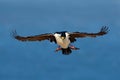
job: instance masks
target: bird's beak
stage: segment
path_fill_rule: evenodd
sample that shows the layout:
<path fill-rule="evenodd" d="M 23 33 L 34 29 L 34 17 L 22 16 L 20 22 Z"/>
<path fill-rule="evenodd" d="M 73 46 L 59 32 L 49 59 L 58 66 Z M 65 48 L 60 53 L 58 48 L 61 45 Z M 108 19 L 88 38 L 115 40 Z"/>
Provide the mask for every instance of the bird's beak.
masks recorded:
<path fill-rule="evenodd" d="M 64 40 L 66 38 L 62 36 L 61 39 Z"/>

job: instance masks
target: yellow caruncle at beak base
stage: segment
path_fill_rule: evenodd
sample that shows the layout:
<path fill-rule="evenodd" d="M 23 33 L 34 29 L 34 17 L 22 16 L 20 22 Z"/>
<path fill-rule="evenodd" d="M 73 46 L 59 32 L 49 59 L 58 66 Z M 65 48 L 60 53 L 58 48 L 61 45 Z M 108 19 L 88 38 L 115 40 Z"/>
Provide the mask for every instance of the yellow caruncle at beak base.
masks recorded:
<path fill-rule="evenodd" d="M 66 39 L 64 38 L 66 37 L 61 37 L 62 40 Z"/>

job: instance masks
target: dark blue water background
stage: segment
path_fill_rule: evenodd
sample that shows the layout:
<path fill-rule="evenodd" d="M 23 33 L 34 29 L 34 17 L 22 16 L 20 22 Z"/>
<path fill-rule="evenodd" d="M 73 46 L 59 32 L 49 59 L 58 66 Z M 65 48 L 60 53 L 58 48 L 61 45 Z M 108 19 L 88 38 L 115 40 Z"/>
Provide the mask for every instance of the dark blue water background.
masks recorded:
<path fill-rule="evenodd" d="M 120 80 L 120 0 L 0 0 L 0 80 Z M 87 38 L 77 39 L 77 42 L 72 44 L 81 49 L 74 52 L 70 55 L 66 56 L 61 54 L 61 52 L 55 53 L 54 50 L 56 49 L 57 45 L 48 41 L 38 42 L 21 42 L 13 39 L 10 33 L 15 29 L 21 36 L 36 35 L 46 33 L 66 30 L 72 32 L 76 31 L 87 32 L 98 32 L 102 26 L 109 26 L 110 32 L 106 35 L 101 37 L 93 38 Z"/>

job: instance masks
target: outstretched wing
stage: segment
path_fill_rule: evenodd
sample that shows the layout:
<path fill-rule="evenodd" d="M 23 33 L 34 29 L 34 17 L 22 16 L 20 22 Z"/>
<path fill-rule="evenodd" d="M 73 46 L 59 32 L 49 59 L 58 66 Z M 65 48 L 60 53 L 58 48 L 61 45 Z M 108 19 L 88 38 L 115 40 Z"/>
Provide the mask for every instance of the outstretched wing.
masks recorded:
<path fill-rule="evenodd" d="M 54 35 L 50 33 L 43 34 L 32 36 L 27 36 L 25 37 L 17 35 L 16 31 L 13 32 L 13 37 L 18 40 L 23 41 L 39 41 L 46 40 L 50 40 L 50 42 L 54 42 L 52 41 L 56 42 Z"/>
<path fill-rule="evenodd" d="M 101 28 L 100 32 L 96 33 L 88 33 L 80 32 L 76 32 L 70 33 L 70 37 L 76 38 L 87 37 L 92 37 L 101 36 L 107 34 L 109 30 L 108 31 L 108 27 L 105 26 Z"/>
<path fill-rule="evenodd" d="M 70 38 L 71 42 L 77 41 L 76 40 L 75 38 L 79 38 L 88 37 L 92 37 L 101 36 L 107 34 L 109 30 L 108 31 L 108 27 L 105 26 L 104 25 L 98 33 L 92 33 L 80 32 L 76 32 L 70 33 Z"/>

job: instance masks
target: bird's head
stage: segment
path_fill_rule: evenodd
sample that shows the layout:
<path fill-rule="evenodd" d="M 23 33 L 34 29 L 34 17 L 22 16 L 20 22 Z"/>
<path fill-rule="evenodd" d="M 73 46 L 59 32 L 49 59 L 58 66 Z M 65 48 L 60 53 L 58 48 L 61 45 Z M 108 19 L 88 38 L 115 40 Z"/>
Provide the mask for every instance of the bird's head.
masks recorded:
<path fill-rule="evenodd" d="M 66 37 L 66 31 L 64 31 L 60 33 L 61 35 L 60 37 L 63 41 Z"/>
<path fill-rule="evenodd" d="M 61 31 L 63 32 L 55 32 L 60 35 L 59 36 L 63 41 L 66 37 L 66 31 Z"/>

